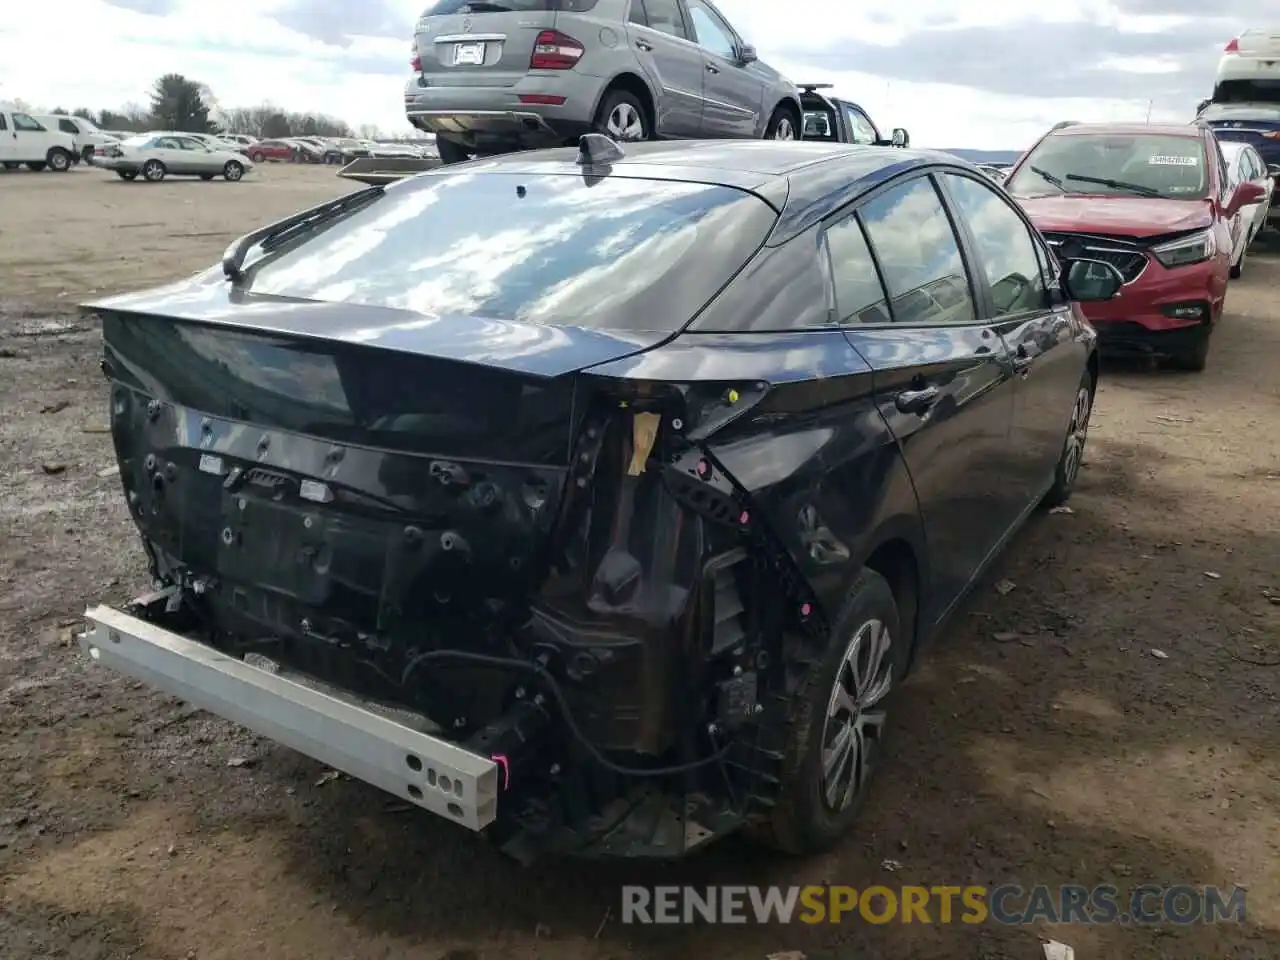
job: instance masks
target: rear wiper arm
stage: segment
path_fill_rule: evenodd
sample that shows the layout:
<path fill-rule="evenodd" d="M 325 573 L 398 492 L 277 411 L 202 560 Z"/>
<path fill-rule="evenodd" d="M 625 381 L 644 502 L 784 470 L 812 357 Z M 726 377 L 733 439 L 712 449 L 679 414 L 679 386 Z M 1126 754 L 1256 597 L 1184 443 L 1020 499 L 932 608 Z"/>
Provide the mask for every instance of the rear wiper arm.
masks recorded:
<path fill-rule="evenodd" d="M 362 189 L 319 205 L 258 229 L 241 237 L 228 247 L 222 260 L 222 267 L 225 277 L 233 282 L 242 281 L 244 260 L 250 250 L 256 245 L 260 245 L 265 252 L 340 215 L 365 205 L 383 194 L 385 189 L 381 184 Z"/>
<path fill-rule="evenodd" d="M 1101 178 L 1068 173 L 1064 176 L 1066 180 L 1077 182 L 1096 184 L 1119 190 L 1126 190 L 1146 196 L 1157 197 L 1161 195 L 1160 191 L 1145 185 L 1132 183 L 1108 178 Z"/>

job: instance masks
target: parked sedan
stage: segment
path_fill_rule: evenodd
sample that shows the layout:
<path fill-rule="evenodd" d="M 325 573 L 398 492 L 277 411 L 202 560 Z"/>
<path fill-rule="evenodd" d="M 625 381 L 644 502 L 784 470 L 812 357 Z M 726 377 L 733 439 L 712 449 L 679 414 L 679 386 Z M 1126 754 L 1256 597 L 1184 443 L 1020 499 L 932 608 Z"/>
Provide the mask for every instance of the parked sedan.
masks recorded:
<path fill-rule="evenodd" d="M 291 142 L 281 139 L 267 139 L 258 141 L 248 147 L 248 155 L 254 163 L 262 163 L 268 160 L 287 161 L 292 160 L 297 149 Z"/>
<path fill-rule="evenodd" d="M 898 685 L 1005 543 L 1037 507 L 1066 500 L 1078 478 L 1098 372 L 1094 333 L 1073 298 L 1110 298 L 1122 283 L 1114 267 L 1092 260 L 1059 267 L 1025 214 L 973 166 L 941 153 L 817 143 L 616 143 L 594 133 L 574 148 L 502 157 L 464 169 L 449 166 L 332 200 L 238 239 L 217 267 L 185 284 L 99 300 L 83 308 L 101 320 L 120 475 L 159 590 L 128 608 L 88 610 L 90 662 L 131 673 L 529 855 L 546 848 L 599 856 L 675 857 L 746 824 L 785 851 L 828 849 L 850 829 L 876 766 Z M 304 673 L 333 686 L 327 697 L 296 679 Z"/>
<path fill-rule="evenodd" d="M 420 130 L 437 133 L 440 158 L 449 164 L 472 156 L 570 142 L 580 134 L 595 129 L 623 141 L 689 137 L 799 139 L 803 116 L 796 86 L 764 63 L 709 0 L 516 0 L 479 4 L 455 0 L 434 0 L 417 23 L 411 64 L 414 74 L 405 87 L 405 107 L 409 122 Z"/>
<path fill-rule="evenodd" d="M 95 154 L 93 163 L 115 172 L 124 180 L 133 181 L 140 175 L 147 181 L 158 182 L 171 175 L 196 176 L 208 181 L 220 176 L 229 181 L 236 182 L 253 169 L 253 162 L 232 148 L 212 149 L 190 135 L 179 133 L 146 133 L 105 147 L 101 156 Z"/>
<path fill-rule="evenodd" d="M 1274 180 L 1256 149 L 1248 144 L 1221 140 L 1219 145 L 1228 166 L 1228 182 L 1233 191 L 1240 183 L 1250 182 L 1256 184 L 1263 193 L 1262 199 L 1257 203 L 1241 208 L 1237 215 L 1239 223 L 1235 233 L 1235 243 L 1232 254 L 1231 278 L 1240 277 L 1248 250 L 1259 232 L 1267 225 L 1273 200 Z"/>

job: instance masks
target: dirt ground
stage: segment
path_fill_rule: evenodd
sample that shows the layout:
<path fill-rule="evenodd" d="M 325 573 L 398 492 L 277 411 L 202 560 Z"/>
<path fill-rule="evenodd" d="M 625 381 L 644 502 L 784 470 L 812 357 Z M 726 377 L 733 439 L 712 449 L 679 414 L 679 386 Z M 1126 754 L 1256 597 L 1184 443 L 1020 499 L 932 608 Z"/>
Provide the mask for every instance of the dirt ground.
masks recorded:
<path fill-rule="evenodd" d="M 92 169 L 66 174 L 0 174 L 0 697 L 0 957 L 31 958 L 490 960 L 499 957 L 729 960 L 797 950 L 810 958 L 1034 959 L 1043 934 L 1074 944 L 1079 958 L 1242 959 L 1280 958 L 1280 490 L 1280 256 L 1257 249 L 1234 287 L 1205 374 L 1178 374 L 1137 367 L 1105 368 L 1075 511 L 1038 517 L 1017 539 L 897 701 L 899 733 L 857 830 L 838 852 L 812 862 L 778 859 L 733 839 L 686 863 L 655 867 L 548 862 L 520 869 L 467 834 L 244 732 L 88 664 L 70 638 L 86 603 L 124 600 L 144 586 L 140 551 L 112 467 L 96 333 L 70 310 L 81 298 L 177 278 L 210 265 L 239 232 L 345 189 L 330 170 L 269 167 L 243 183 L 125 184 Z M 1213 926 L 1021 928 L 867 924 L 659 928 L 620 925 L 620 883 L 927 884 L 1210 884 L 1247 886 L 1247 921 Z"/>

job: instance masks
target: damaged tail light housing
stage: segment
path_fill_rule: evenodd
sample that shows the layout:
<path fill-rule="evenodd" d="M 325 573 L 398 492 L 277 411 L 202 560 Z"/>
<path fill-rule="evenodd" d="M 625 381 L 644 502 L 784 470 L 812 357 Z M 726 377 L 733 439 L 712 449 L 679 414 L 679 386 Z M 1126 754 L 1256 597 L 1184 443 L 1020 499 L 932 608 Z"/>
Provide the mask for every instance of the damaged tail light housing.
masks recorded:
<path fill-rule="evenodd" d="M 1239 54 L 1239 38 L 1237 37 L 1230 40 L 1223 50 L 1225 54 Z"/>
<path fill-rule="evenodd" d="M 557 30 L 544 30 L 537 35 L 529 69 L 562 70 L 573 69 L 584 54 L 584 46 L 571 37 Z"/>

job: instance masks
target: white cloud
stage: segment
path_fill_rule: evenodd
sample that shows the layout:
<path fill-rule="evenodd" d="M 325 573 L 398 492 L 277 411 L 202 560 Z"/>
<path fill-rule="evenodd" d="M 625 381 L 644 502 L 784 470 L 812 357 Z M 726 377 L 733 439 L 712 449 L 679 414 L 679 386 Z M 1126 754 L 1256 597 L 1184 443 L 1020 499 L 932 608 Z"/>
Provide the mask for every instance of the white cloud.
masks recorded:
<path fill-rule="evenodd" d="M 343 45 L 326 44 L 280 25 L 271 15 L 289 6 L 288 0 L 265 0 L 236 7 L 229 17 L 200 0 L 174 0 L 168 16 L 149 16 L 109 5 L 103 0 L 63 0 L 59 3 L 10 3 L 0 23 L 0 98 L 20 98 L 42 106 L 113 108 L 128 102 L 145 103 L 154 77 L 176 71 L 209 85 L 222 105 L 254 105 L 268 100 L 285 108 L 334 114 L 353 124 L 375 123 L 387 130 L 408 130 L 401 111 L 411 28 L 427 0 L 395 0 L 362 16 L 358 0 L 350 0 L 352 13 L 342 19 L 385 32 L 399 13 L 404 26 L 401 36 L 352 37 Z M 1152 31 L 1187 23 L 1185 17 L 1120 15 L 1113 0 L 1069 0 L 1049 6 L 1038 0 L 964 5 L 938 0 L 797 0 L 781 6 L 776 0 L 720 0 L 723 11 L 764 59 L 795 80 L 833 82 L 838 93 L 862 104 L 881 127 L 905 126 L 918 146 L 1020 148 L 1057 120 L 1143 119 L 1148 113 L 1146 100 L 1069 100 L 1000 95 L 959 86 L 890 81 L 849 69 L 817 68 L 804 53 L 819 43 L 829 51 L 843 38 L 889 45 L 907 39 L 901 55 L 910 56 L 910 36 L 924 27 L 996 28 L 1020 21 L 1078 26 L 1088 19 L 1099 30 Z M 1156 86 L 1166 65 L 1149 59 L 1124 65 L 1099 53 L 1098 66 L 1149 74 Z M 1212 72 L 1214 44 L 1225 41 L 1207 35 L 1205 69 Z M 1151 119 L 1186 119 L 1185 115 L 1156 110 Z M 1074 55 L 1048 48 L 1045 57 Z"/>

